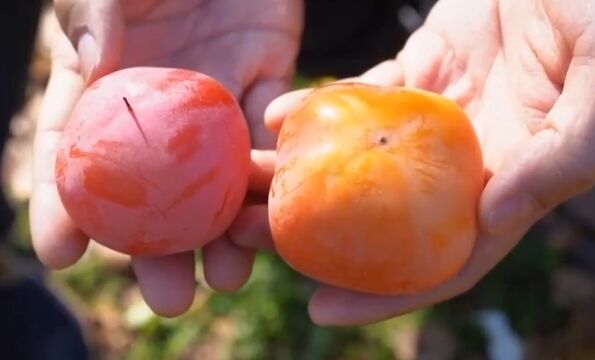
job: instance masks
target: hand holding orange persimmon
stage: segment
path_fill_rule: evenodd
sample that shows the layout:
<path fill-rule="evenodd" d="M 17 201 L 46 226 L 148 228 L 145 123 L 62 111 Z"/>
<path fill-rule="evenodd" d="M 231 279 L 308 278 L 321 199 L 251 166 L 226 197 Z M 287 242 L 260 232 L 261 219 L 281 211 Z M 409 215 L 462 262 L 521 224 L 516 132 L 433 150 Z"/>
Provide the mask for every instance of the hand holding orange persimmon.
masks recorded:
<path fill-rule="evenodd" d="M 279 134 L 276 166 L 268 200 L 269 223 L 276 250 L 283 259 L 300 272 L 323 283 L 357 291 L 380 295 L 403 295 L 427 290 L 453 277 L 467 261 L 477 236 L 477 209 L 484 182 L 484 170 L 479 143 L 471 122 L 457 104 L 441 96 L 417 89 L 353 83 L 341 83 L 324 86 L 308 94 L 298 106 L 286 116 Z"/>
<path fill-rule="evenodd" d="M 561 1 L 549 0 L 480 2 L 461 0 L 443 0 L 436 5 L 423 27 L 414 33 L 396 59 L 382 63 L 359 77 L 351 80 L 386 86 L 404 86 L 424 89 L 441 94 L 457 102 L 471 119 L 480 143 L 487 175 L 479 203 L 478 214 L 479 228 L 472 253 L 465 265 L 455 277 L 431 289 L 414 294 L 391 296 L 370 295 L 324 284 L 317 290 L 310 302 L 310 314 L 315 323 L 338 325 L 370 323 L 388 318 L 451 298 L 471 288 L 515 246 L 532 225 L 557 205 L 576 195 L 593 187 L 595 181 L 595 92 L 595 27 L 592 21 L 595 9 L 589 0 L 576 1 L 570 6 Z M 231 232 L 231 239 L 239 245 L 271 248 L 267 208 L 253 207 L 243 210 Z M 298 106 L 310 89 L 284 95 L 272 103 L 267 110 L 266 121 L 271 130 L 279 130 L 287 114 Z M 303 239 L 305 248 L 309 239 Z"/>

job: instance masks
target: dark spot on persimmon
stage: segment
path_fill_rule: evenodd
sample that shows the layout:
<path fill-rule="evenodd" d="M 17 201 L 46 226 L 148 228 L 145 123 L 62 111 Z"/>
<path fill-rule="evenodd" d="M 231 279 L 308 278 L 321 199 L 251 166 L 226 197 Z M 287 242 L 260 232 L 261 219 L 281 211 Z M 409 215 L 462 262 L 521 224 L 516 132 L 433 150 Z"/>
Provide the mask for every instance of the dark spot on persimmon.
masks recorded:
<path fill-rule="evenodd" d="M 134 111 L 131 106 L 126 97 L 123 97 L 123 99 L 128 110 L 132 115 L 134 112 Z"/>
<path fill-rule="evenodd" d="M 124 100 L 126 106 L 128 111 L 136 126 L 144 140 L 147 145 L 148 143 L 148 139 L 144 131 L 141 126 L 140 122 L 134 110 L 129 102 L 126 97 L 121 98 Z"/>

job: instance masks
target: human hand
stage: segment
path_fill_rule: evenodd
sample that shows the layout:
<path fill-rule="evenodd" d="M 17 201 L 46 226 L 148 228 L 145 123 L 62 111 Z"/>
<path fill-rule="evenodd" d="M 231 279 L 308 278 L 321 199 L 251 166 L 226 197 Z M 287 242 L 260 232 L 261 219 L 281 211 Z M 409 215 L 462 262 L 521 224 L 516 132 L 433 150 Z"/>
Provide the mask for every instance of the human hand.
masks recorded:
<path fill-rule="evenodd" d="M 30 204 L 31 228 L 34 247 L 41 261 L 51 268 L 63 268 L 76 262 L 86 250 L 89 240 L 75 225 L 65 211 L 59 197 L 54 178 L 54 166 L 57 146 L 70 112 L 87 85 L 103 75 L 124 67 L 139 66 L 163 66 L 187 68 L 205 73 L 217 79 L 232 91 L 244 109 L 249 125 L 253 147 L 261 149 L 274 146 L 274 136 L 264 129 L 262 118 L 265 106 L 275 97 L 288 90 L 293 73 L 294 59 L 297 54 L 302 23 L 301 0 L 236 2 L 225 0 L 192 1 L 188 0 L 124 0 L 92 1 L 56 0 L 55 9 L 63 31 L 56 35 L 52 53 L 52 70 L 34 143 L 34 188 Z M 193 302 L 195 285 L 193 252 L 161 257 L 133 257 L 132 262 L 143 295 L 154 311 L 162 315 L 172 316 L 184 312 Z M 255 252 L 237 246 L 223 236 L 202 249 L 205 277 L 210 286 L 219 290 L 233 290 L 242 286 L 250 275 Z M 267 192 L 270 179 L 266 176 L 274 165 L 274 154 L 264 150 L 253 150 L 250 190 L 256 193 Z"/>
<path fill-rule="evenodd" d="M 478 218 L 480 230 L 473 253 L 462 271 L 451 280 L 429 291 L 413 295 L 386 297 L 358 293 L 325 285 L 319 287 L 310 301 L 309 310 L 314 322 L 326 325 L 349 325 L 369 323 L 386 319 L 448 299 L 467 291 L 508 254 L 532 225 L 560 203 L 592 187 L 595 183 L 595 32 L 595 4 L 589 0 L 576 0 L 571 5 L 561 0 L 494 1 L 442 0 L 433 9 L 423 27 L 414 33 L 396 59 L 380 64 L 354 80 L 376 84 L 416 87 L 440 93 L 454 100 L 463 107 L 472 120 L 481 143 L 488 178 L 480 202 Z M 267 109 L 265 119 L 271 130 L 279 130 L 285 115 L 309 90 L 302 90 L 279 97 Z M 263 232 L 269 225 L 254 226 L 239 220 L 230 235 L 238 243 L 247 243 Z M 267 218 L 263 215 L 259 221 L 266 225 Z"/>

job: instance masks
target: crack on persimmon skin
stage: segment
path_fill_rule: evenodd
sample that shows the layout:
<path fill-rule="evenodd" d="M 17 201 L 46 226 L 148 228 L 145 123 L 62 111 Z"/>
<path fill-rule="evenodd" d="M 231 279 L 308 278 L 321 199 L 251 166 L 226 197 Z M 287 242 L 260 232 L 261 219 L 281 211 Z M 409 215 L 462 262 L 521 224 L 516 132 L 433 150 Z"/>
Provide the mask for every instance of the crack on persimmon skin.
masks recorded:
<path fill-rule="evenodd" d="M 94 166 L 96 166 L 95 164 L 102 162 L 111 164 L 120 172 L 125 173 L 137 182 L 145 183 L 152 186 L 152 184 L 144 179 L 138 175 L 129 170 L 124 166 L 113 160 L 108 157 L 99 154 L 86 151 L 80 149 L 73 145 L 70 149 L 69 156 L 71 158 L 81 158 L 89 160 L 91 162 L 91 166 L 86 167 L 84 171 L 85 171 Z"/>
<path fill-rule="evenodd" d="M 436 154 L 436 152 L 431 150 L 432 144 L 429 140 L 434 132 L 431 128 L 427 126 L 427 119 L 420 115 L 415 119 L 410 121 L 405 129 L 403 129 L 402 140 L 400 145 L 401 149 L 408 153 L 414 164 L 412 168 L 420 177 L 420 183 L 422 192 L 427 193 L 431 192 L 435 187 L 439 180 L 439 173 L 448 167 L 447 161 L 430 154 Z"/>
<path fill-rule="evenodd" d="M 220 170 L 219 168 L 214 168 L 202 175 L 183 190 L 170 204 L 163 208 L 145 202 L 141 204 L 150 208 L 158 213 L 163 219 L 167 220 L 167 213 L 186 199 L 192 196 L 216 177 Z M 163 193 L 160 187 L 150 181 L 139 174 L 128 169 L 117 161 L 101 154 L 84 151 L 74 146 L 71 146 L 70 157 L 75 158 L 86 158 L 92 162 L 101 161 L 107 162 L 114 165 L 118 170 L 130 176 L 140 182 L 145 183 L 161 193 Z"/>
<path fill-rule="evenodd" d="M 85 188 L 95 194 L 105 199 L 121 205 L 125 207 L 134 208 L 145 206 L 157 212 L 166 220 L 167 217 L 163 210 L 147 201 L 146 187 L 141 184 L 146 184 L 159 190 L 157 186 L 138 174 L 131 171 L 116 161 L 100 154 L 84 151 L 72 145 L 69 154 L 70 158 L 83 158 L 89 160 L 92 165 L 86 167 L 83 171 L 85 178 Z M 101 167 L 102 171 L 94 174 L 93 170 L 99 171 L 98 164 L 102 162 L 110 163 L 118 172 L 128 175 L 122 177 L 117 174 L 107 167 Z M 129 194 L 114 189 L 121 189 L 122 184 L 130 183 L 130 179 L 138 183 L 128 187 Z M 116 176 L 118 180 L 106 181 L 103 179 L 106 176 Z M 105 183 L 118 183 L 119 187 L 111 186 L 102 186 Z M 136 192 L 138 192 L 133 197 L 129 197 Z M 93 179 L 96 175 L 97 179 Z M 88 186 L 92 186 L 90 190 Z M 142 189 L 140 193 L 138 191 Z"/>
<path fill-rule="evenodd" d="M 220 218 L 227 206 L 227 205 L 231 191 L 231 187 L 229 186 L 228 186 L 225 192 L 222 200 L 221 205 L 213 215 L 213 219 L 212 222 L 213 224 L 219 221 Z"/>
<path fill-rule="evenodd" d="M 297 160 L 296 158 L 292 158 L 287 161 L 285 161 L 279 165 L 280 163 L 277 164 L 275 171 L 275 175 L 271 182 L 271 196 L 274 197 L 276 196 L 276 190 L 277 186 L 281 186 L 281 189 L 284 194 L 286 193 L 285 184 L 280 182 L 279 178 L 284 178 L 286 173 L 289 168 L 293 167 Z"/>
<path fill-rule="evenodd" d="M 128 166 L 123 165 L 118 161 L 101 154 L 97 153 L 97 151 L 101 151 L 105 153 L 113 152 L 112 153 L 124 152 L 128 145 L 124 143 L 119 141 L 109 140 L 99 140 L 93 147 L 96 155 L 102 157 L 106 161 L 119 164 L 123 168 L 128 168 Z M 128 169 L 130 173 L 135 175 L 142 179 L 151 186 L 151 187 L 162 195 L 164 195 L 163 190 L 154 182 L 150 180 L 142 174 L 140 169 L 137 168 L 133 169 Z"/>
<path fill-rule="evenodd" d="M 282 194 L 283 192 L 282 196 L 287 196 L 292 194 L 298 190 L 300 188 L 306 183 L 318 177 L 320 177 L 320 174 L 324 173 L 329 171 L 323 167 L 322 167 L 301 180 L 294 186 L 289 191 L 284 181 L 277 180 L 275 185 L 279 184 L 281 188 Z"/>
<path fill-rule="evenodd" d="M 136 179 L 128 177 L 120 170 L 115 170 L 104 164 L 102 166 L 98 161 L 84 168 L 83 172 L 84 176 L 84 185 L 85 189 L 99 197 L 129 208 L 139 208 L 144 206 L 148 206 L 146 187 Z M 115 183 L 119 186 L 110 185 Z"/>
<path fill-rule="evenodd" d="M 213 181 L 217 176 L 220 171 L 220 167 L 216 167 L 203 174 L 202 174 L 195 180 L 191 183 L 165 208 L 166 213 L 172 209 L 177 206 L 182 202 L 195 194 L 200 190 L 207 184 Z"/>
<path fill-rule="evenodd" d="M 413 168 L 421 178 L 422 191 L 426 193 L 430 192 L 434 189 L 436 184 L 440 180 L 438 175 L 442 170 L 447 168 L 447 164 L 443 160 L 437 159 L 433 159 L 429 158 L 427 154 L 413 154 L 413 159 L 417 164 Z"/>
<path fill-rule="evenodd" d="M 71 145 L 69 155 L 74 158 L 79 157 L 87 158 L 92 161 L 98 159 L 108 162 L 115 165 L 120 169 L 139 179 L 140 180 L 155 189 L 161 191 L 158 185 L 151 181 L 147 178 L 137 172 L 133 172 L 124 165 L 118 161 L 114 159 L 99 153 L 86 151 L 79 148 L 75 145 Z M 111 143 L 111 142 L 103 140 L 97 143 L 96 147 L 102 148 L 102 146 L 105 146 Z"/>

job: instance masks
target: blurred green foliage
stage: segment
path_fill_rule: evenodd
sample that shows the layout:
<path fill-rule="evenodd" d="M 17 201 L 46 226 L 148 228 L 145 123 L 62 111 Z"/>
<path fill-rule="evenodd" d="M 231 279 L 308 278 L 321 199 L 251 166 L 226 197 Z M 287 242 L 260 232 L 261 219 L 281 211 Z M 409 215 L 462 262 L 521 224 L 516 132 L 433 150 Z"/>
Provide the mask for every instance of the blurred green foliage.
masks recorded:
<path fill-rule="evenodd" d="M 140 320 L 129 320 L 128 326 L 134 333 L 134 340 L 126 354 L 125 359 L 180 359 L 193 347 L 199 346 L 202 341 L 213 341 L 218 344 L 222 359 L 322 359 L 395 359 L 391 335 L 400 321 L 361 327 L 333 328 L 318 327 L 312 323 L 307 314 L 307 301 L 313 289 L 313 284 L 298 275 L 277 257 L 271 254 L 260 254 L 257 259 L 251 280 L 242 290 L 235 293 L 215 293 L 205 289 L 206 300 L 199 299 L 189 313 L 174 319 L 159 318 L 141 305 L 137 305 L 145 315 L 138 315 Z M 92 308 L 111 306 L 125 317 L 121 296 L 125 288 L 133 285 L 133 279 L 127 271 L 112 272 L 98 257 L 88 257 L 84 261 L 57 275 L 57 281 L 62 282 L 72 291 L 72 295 Z M 223 321 L 232 328 L 224 342 L 214 340 L 217 336 L 217 324 Z M 198 257 L 197 266 L 201 265 Z"/>
<path fill-rule="evenodd" d="M 277 257 L 269 254 L 261 254 L 257 261 L 252 279 L 242 291 L 234 294 L 218 294 L 213 296 L 210 307 L 217 315 L 232 315 L 238 321 L 238 336 L 233 345 L 234 359 L 329 359 L 333 358 L 356 359 L 364 358 L 381 359 L 393 359 L 391 346 L 371 328 L 340 328 L 334 329 L 317 327 L 310 320 L 307 314 L 307 302 L 313 288 L 311 283 L 299 276 Z"/>
<path fill-rule="evenodd" d="M 199 298 L 189 313 L 174 319 L 159 318 L 141 305 L 136 320 L 129 320 L 127 325 L 134 335 L 134 340 L 124 355 L 124 359 L 181 359 L 193 349 L 211 341 L 217 348 L 218 359 L 312 359 L 398 359 L 394 348 L 395 334 L 404 324 L 418 328 L 429 322 L 440 322 L 457 341 L 456 359 L 467 359 L 484 353 L 486 338 L 473 319 L 474 311 L 487 308 L 500 309 L 506 313 L 517 331 L 525 336 L 561 322 L 560 312 L 553 305 L 549 290 L 549 279 L 557 264 L 556 254 L 533 234 L 520 244 L 518 248 L 472 290 L 452 300 L 403 317 L 369 326 L 338 328 L 315 326 L 307 314 L 307 303 L 315 284 L 300 276 L 277 257 L 266 252 L 258 255 L 250 282 L 236 293 L 216 293 L 204 288 L 199 293 Z M 89 258 L 57 276 L 82 301 L 93 306 L 109 304 L 124 317 L 126 310 L 119 299 L 124 289 L 134 285 L 134 278 L 128 269 L 116 272 L 96 257 Z M 229 328 L 225 333 L 217 329 L 222 324 Z M 201 267 L 201 258 L 197 256 L 197 267 Z"/>

